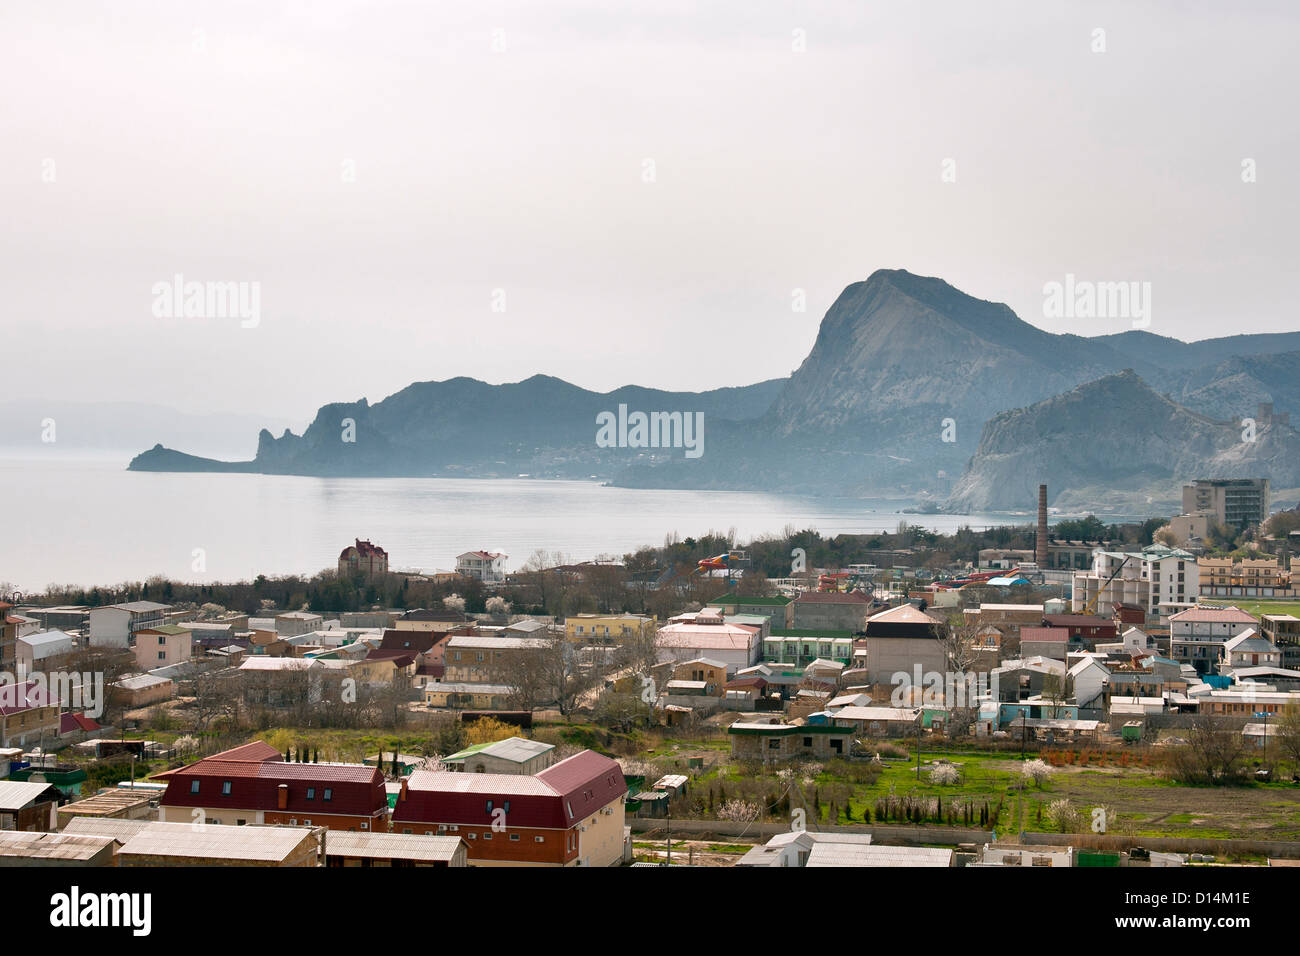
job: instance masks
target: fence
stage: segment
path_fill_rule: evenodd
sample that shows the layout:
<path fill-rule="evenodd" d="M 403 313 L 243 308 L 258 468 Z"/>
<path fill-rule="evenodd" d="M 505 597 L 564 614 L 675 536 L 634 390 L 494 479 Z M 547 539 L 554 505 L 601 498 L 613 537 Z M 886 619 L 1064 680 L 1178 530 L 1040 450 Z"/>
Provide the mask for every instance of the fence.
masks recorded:
<path fill-rule="evenodd" d="M 998 842 L 1031 845 L 1069 845 L 1086 849 L 1117 853 L 1137 847 L 1163 852 L 1214 854 L 1218 856 L 1233 855 L 1261 855 L 1276 858 L 1300 859 L 1300 842 L 1233 838 L 1196 838 L 1105 835 L 1090 833 L 1059 833 L 1025 832 L 1022 841 L 1019 835 L 1001 834 Z M 869 825 L 820 826 L 811 829 L 824 832 L 869 833 L 873 843 L 881 845 L 937 845 L 982 844 L 992 842 L 992 831 L 941 826 L 925 827 Z M 744 823 L 702 820 L 673 820 L 669 823 L 661 819 L 633 818 L 627 821 L 634 832 L 646 834 L 671 833 L 674 838 L 685 839 L 710 835 L 763 839 L 790 831 L 790 825 L 782 823 Z"/>

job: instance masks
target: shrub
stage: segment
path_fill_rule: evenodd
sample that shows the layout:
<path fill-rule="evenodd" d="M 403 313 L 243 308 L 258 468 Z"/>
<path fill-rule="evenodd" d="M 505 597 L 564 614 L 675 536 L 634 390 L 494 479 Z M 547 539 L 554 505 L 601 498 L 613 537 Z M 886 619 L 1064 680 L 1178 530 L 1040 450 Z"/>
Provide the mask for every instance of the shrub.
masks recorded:
<path fill-rule="evenodd" d="M 946 763 L 936 765 L 930 770 L 929 777 L 931 783 L 939 785 L 953 785 L 959 783 L 960 777 L 960 773 L 958 769 L 955 765 Z"/>
<path fill-rule="evenodd" d="M 1049 780 L 1054 772 L 1053 768 L 1041 758 L 1026 762 L 1022 767 L 1022 775 L 1030 780 L 1037 786 L 1041 788 L 1045 782 Z"/>

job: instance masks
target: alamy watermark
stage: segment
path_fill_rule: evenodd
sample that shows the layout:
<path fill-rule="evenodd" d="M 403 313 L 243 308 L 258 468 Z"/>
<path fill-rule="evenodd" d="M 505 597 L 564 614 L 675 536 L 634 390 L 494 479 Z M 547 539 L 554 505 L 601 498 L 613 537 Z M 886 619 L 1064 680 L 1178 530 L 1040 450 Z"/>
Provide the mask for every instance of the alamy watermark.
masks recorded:
<path fill-rule="evenodd" d="M 1095 319 L 1118 318 L 1130 319 L 1134 328 L 1148 328 L 1151 323 L 1151 282 L 1115 281 L 1100 282 L 1076 279 L 1074 273 L 1067 273 L 1064 282 L 1050 281 L 1043 286 L 1044 303 L 1043 312 L 1045 318 L 1072 318 Z"/>
<path fill-rule="evenodd" d="M 103 673 L 70 671 L 28 672 L 20 661 L 17 674 L 0 670 L 0 707 L 11 708 L 27 706 L 29 700 L 35 706 L 44 707 L 61 705 L 84 714 L 94 720 L 103 715 L 105 702 Z"/>
<path fill-rule="evenodd" d="M 153 297 L 152 314 L 158 318 L 240 319 L 242 328 L 256 328 L 260 323 L 260 281 L 186 281 L 182 274 L 177 273 L 172 280 L 154 283 L 151 290 Z"/>
<path fill-rule="evenodd" d="M 920 706 L 947 707 L 975 707 L 980 701 L 997 699 L 998 675 L 981 672 L 947 671 L 949 672 L 923 671 L 920 664 L 915 664 L 912 672 L 894 672 L 889 680 L 894 686 L 891 696 L 891 707 L 906 708 Z M 920 701 L 916 699 L 915 689 L 920 689 Z"/>
<path fill-rule="evenodd" d="M 685 458 L 700 458 L 704 450 L 704 412 L 628 412 L 627 404 L 619 404 L 617 414 L 605 410 L 596 415 L 597 432 L 596 445 L 602 448 L 685 448 Z"/>

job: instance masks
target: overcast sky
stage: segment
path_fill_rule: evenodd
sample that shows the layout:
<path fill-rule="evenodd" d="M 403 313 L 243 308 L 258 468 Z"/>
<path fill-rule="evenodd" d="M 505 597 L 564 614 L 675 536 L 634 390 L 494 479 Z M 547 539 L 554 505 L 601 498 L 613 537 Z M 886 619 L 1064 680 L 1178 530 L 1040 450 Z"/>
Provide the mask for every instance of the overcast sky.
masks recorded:
<path fill-rule="evenodd" d="M 373 3 L 186 2 L 0 4 L 0 312 L 6 361 L 1 397 L 150 401 L 192 411 L 235 411 L 305 419 L 324 401 L 382 398 L 411 382 L 464 375 L 502 383 L 543 371 L 600 391 L 631 383 L 697 390 L 788 375 L 808 353 L 822 315 L 844 286 L 886 266 L 941 277 L 977 297 L 1005 302 L 1037 326 L 1088 335 L 1125 330 L 1131 322 L 1043 318 L 1043 284 L 1065 278 L 1152 283 L 1152 331 L 1185 339 L 1296 328 L 1293 286 L 1298 247 L 1296 4 L 954 3 L 573 2 Z M 259 283 L 260 325 L 243 329 L 238 318 L 158 318 L 152 288 L 180 273 L 187 280 Z M 792 310 L 793 290 L 806 290 L 806 312 Z M 1258 181 L 1243 182 L 1242 161 L 1250 159 Z"/>

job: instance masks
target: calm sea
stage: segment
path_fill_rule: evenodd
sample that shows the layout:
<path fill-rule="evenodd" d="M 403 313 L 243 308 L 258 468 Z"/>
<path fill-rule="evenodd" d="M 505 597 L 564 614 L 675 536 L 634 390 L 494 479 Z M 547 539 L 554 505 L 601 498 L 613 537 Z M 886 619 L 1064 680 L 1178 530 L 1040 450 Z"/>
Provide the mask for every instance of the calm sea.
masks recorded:
<path fill-rule="evenodd" d="M 1032 521 L 1028 514 L 909 515 L 899 512 L 908 502 L 738 492 L 622 489 L 575 481 L 421 479 L 344 479 L 249 475 L 132 473 L 122 460 L 45 459 L 0 459 L 0 500 L 4 501 L 0 578 L 30 592 L 51 584 L 109 584 L 161 574 L 187 581 L 250 579 L 257 574 L 312 573 L 335 564 L 340 550 L 358 537 L 370 539 L 388 550 L 394 569 L 451 570 L 457 554 L 476 549 L 504 551 L 513 570 L 537 550 L 557 551 L 574 560 L 622 554 L 644 544 L 661 544 L 670 532 L 684 537 L 734 529 L 741 541 L 791 525 L 827 534 L 893 531 L 901 520 L 939 530 Z"/>

